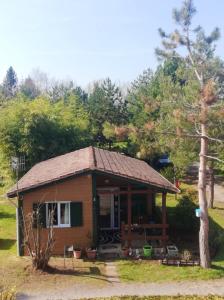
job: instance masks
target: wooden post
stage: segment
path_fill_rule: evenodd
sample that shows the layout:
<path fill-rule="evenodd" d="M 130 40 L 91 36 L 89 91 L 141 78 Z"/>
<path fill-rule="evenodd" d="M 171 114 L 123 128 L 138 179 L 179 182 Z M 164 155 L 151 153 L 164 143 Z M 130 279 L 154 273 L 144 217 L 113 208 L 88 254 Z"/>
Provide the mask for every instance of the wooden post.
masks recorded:
<path fill-rule="evenodd" d="M 163 192 L 162 195 L 162 226 L 163 224 L 162 230 L 163 244 L 165 247 L 165 243 L 166 229 L 166 222 L 167 224 L 166 215 L 166 192 Z"/>
<path fill-rule="evenodd" d="M 153 200 L 152 197 L 152 193 L 150 189 L 148 189 L 147 192 L 147 214 L 150 215 L 150 221 L 152 216 L 153 212 L 152 214 L 153 208 L 152 209 L 153 202 L 152 204 Z"/>
<path fill-rule="evenodd" d="M 129 183 L 128 186 L 128 247 L 132 246 L 131 245 L 131 225 L 132 211 L 131 198 L 132 196 L 131 191 L 131 187 Z"/>

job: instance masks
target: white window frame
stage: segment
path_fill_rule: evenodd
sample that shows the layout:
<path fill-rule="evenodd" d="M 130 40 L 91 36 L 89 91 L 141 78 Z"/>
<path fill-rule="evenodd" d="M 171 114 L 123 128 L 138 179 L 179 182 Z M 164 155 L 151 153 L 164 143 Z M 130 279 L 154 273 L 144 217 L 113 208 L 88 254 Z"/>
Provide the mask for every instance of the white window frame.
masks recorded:
<path fill-rule="evenodd" d="M 58 223 L 57 225 L 53 225 L 53 228 L 67 228 L 71 227 L 71 222 L 70 207 L 70 203 L 72 202 L 68 201 L 53 201 L 49 202 L 46 202 L 46 221 L 47 227 L 49 227 L 48 212 L 48 204 L 56 204 L 57 206 Z M 61 204 L 66 204 L 68 203 L 69 205 L 69 223 L 67 224 L 61 224 Z"/>

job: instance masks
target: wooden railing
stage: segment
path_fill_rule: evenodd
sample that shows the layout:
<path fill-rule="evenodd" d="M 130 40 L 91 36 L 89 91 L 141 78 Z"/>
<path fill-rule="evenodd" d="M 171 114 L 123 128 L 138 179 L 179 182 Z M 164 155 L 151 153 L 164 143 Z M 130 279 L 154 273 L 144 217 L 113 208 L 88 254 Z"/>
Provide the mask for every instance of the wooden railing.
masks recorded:
<path fill-rule="evenodd" d="M 121 238 L 122 242 L 127 241 L 128 241 L 129 245 L 131 245 L 131 242 L 135 240 L 143 240 L 147 241 L 154 240 L 164 241 L 168 240 L 168 236 L 166 233 L 166 231 L 169 226 L 168 224 L 132 224 L 129 229 L 129 225 L 123 223 L 121 226 Z M 161 234 L 159 233 L 158 235 L 157 230 L 157 229 L 161 229 Z M 152 232 L 149 232 L 150 228 Z"/>

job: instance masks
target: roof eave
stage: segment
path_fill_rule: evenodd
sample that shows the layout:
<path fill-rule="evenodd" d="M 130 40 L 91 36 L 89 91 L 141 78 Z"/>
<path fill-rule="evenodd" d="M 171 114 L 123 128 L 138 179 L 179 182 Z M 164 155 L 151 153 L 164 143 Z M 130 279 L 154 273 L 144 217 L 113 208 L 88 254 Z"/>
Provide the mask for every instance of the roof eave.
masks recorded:
<path fill-rule="evenodd" d="M 92 169 L 87 168 L 76 172 L 75 172 L 62 176 L 55 178 L 55 179 L 42 182 L 39 183 L 31 186 L 19 189 L 15 189 L 6 193 L 6 195 L 8 198 L 12 198 L 16 197 L 17 193 L 21 193 L 26 192 L 30 190 L 36 189 L 36 188 L 45 186 L 50 184 L 56 182 L 69 178 L 90 172 Z"/>
<path fill-rule="evenodd" d="M 96 171 L 100 173 L 105 174 L 111 175 L 130 180 L 132 180 L 139 183 L 145 184 L 149 186 L 158 188 L 174 194 L 176 193 L 180 193 L 180 190 L 175 187 L 174 185 L 169 187 L 164 185 L 158 184 L 154 182 L 144 181 L 146 180 L 141 180 L 137 178 L 129 176 L 103 170 L 93 167 L 92 168 L 88 168 L 59 177 L 52 180 L 47 181 L 43 182 L 30 186 L 26 188 L 16 189 L 10 191 L 6 194 L 8 198 L 12 198 L 16 197 L 17 193 L 21 193 L 38 188 L 38 187 L 42 187 L 46 185 L 66 179 L 86 173 Z"/>

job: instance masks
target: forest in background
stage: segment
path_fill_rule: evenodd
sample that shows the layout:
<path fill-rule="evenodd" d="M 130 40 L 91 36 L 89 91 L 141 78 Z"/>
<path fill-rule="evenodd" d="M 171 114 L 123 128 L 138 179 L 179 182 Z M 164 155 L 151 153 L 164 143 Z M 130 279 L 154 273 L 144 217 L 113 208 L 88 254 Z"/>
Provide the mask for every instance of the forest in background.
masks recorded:
<path fill-rule="evenodd" d="M 185 151 L 190 155 L 178 157 L 181 145 L 179 139 L 175 139 L 172 146 L 167 144 L 164 135 L 156 133 L 156 128 L 162 117 L 161 106 L 164 79 L 176 82 L 179 64 L 177 60 L 166 60 L 154 73 L 149 69 L 143 72 L 126 90 L 113 83 L 109 78 L 92 83 L 88 92 L 71 82 L 62 82 L 50 81 L 46 74 L 39 71 L 29 76 L 19 83 L 16 73 L 12 67 L 9 68 L 0 89 L 0 176 L 2 185 L 10 185 L 13 178 L 11 166 L 11 158 L 15 156 L 24 156 L 26 160 L 26 171 L 38 162 L 62 154 L 91 145 L 121 152 L 131 156 L 146 160 L 154 166 L 161 155 L 169 154 L 177 167 L 183 171 L 186 159 L 191 160 L 194 152 L 194 145 L 190 145 L 191 151 Z"/>
<path fill-rule="evenodd" d="M 146 160 L 150 164 L 156 168 L 158 159 L 164 155 L 168 154 L 175 167 L 176 176 L 183 176 L 191 162 L 198 161 L 199 141 L 184 136 L 183 132 L 186 128 L 193 133 L 195 124 L 194 116 L 188 115 L 188 122 L 183 122 L 181 112 L 178 106 L 183 104 L 186 97 L 193 99 L 198 94 L 198 84 L 192 77 L 190 68 L 186 73 L 183 60 L 179 58 L 169 58 L 160 64 L 155 72 L 149 69 L 144 71 L 125 89 L 112 82 L 109 78 L 99 81 L 93 82 L 87 92 L 72 82 L 58 82 L 49 80 L 45 73 L 37 71 L 19 83 L 16 73 L 12 67 L 9 68 L 0 89 L 0 170 L 1 186 L 7 186 L 12 183 L 14 176 L 11 166 L 11 158 L 15 156 L 24 156 L 26 161 L 26 172 L 37 162 L 44 160 L 91 145 L 124 153 L 131 156 Z M 220 59 L 216 58 L 221 74 L 223 63 Z M 174 105 L 167 105 L 169 97 L 173 97 Z M 165 174 L 171 181 L 173 176 L 169 170 Z M 224 110 L 217 109 L 217 114 L 224 115 Z M 222 149 L 218 156 L 223 157 Z"/>
<path fill-rule="evenodd" d="M 25 157 L 26 169 L 18 175 L 21 176 L 35 164 L 44 160 L 91 145 L 120 152 L 146 161 L 154 167 L 158 168 L 158 159 L 162 157 L 169 157 L 172 163 L 163 173 L 169 180 L 173 181 L 174 177 L 179 178 L 184 176 L 189 165 L 195 162 L 199 162 L 205 177 L 205 166 L 212 170 L 222 170 L 224 159 L 224 61 L 216 55 L 216 43 L 220 37 L 219 29 L 215 28 L 208 36 L 201 26 L 192 29 L 192 19 L 196 12 L 193 1 L 185 0 L 180 10 L 173 9 L 173 18 L 177 27 L 173 32 L 168 34 L 159 28 L 162 46 L 155 51 L 160 64 L 154 72 L 149 68 L 145 70 L 132 82 L 125 88 L 118 85 L 108 78 L 90 83 L 86 91 L 72 81 L 59 81 L 50 79 L 46 74 L 38 70 L 34 71 L 26 78 L 18 81 L 16 71 L 10 66 L 0 87 L 0 183 L 2 187 L 8 187 L 15 178 L 11 165 L 12 157 Z M 180 48 L 186 49 L 181 53 Z"/>

